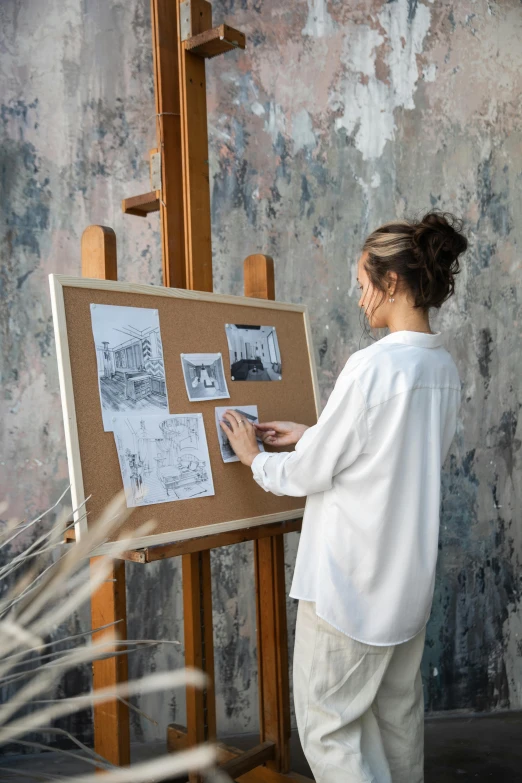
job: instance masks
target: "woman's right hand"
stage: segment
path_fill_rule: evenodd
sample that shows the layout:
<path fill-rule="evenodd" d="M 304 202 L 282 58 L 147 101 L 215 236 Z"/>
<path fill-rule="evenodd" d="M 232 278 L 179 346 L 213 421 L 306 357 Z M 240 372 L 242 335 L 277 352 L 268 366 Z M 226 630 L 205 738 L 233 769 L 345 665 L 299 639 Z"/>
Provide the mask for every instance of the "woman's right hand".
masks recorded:
<path fill-rule="evenodd" d="M 271 446 L 289 446 L 297 443 L 308 428 L 306 425 L 285 421 L 274 421 L 258 423 L 254 425 L 259 436 L 264 443 Z"/>

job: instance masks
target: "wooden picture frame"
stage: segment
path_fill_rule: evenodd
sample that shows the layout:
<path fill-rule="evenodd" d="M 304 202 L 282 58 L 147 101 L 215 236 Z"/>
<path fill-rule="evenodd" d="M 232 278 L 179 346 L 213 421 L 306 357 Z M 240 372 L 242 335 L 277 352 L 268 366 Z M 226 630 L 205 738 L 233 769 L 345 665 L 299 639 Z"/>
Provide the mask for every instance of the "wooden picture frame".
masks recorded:
<path fill-rule="evenodd" d="M 280 396 L 306 398 L 307 423 L 313 424 L 319 415 L 319 391 L 309 318 L 306 306 L 281 302 L 130 283 L 55 275 L 50 275 L 52 309 L 55 332 L 59 379 L 73 508 L 77 509 L 75 531 L 77 541 L 86 533 L 87 524 L 83 510 L 87 494 L 93 495 L 92 487 L 85 487 L 84 463 L 89 463 L 88 450 L 111 439 L 115 451 L 112 433 L 104 432 L 97 419 L 96 408 L 100 409 L 99 398 L 93 400 L 92 387 L 86 401 L 81 399 L 85 383 L 78 379 L 89 356 L 83 357 L 81 362 L 74 355 L 78 347 L 78 332 L 84 330 L 82 339 L 85 346 L 90 325 L 85 323 L 87 301 L 147 307 L 169 307 L 168 329 L 172 328 L 170 315 L 185 306 L 185 314 L 189 305 L 200 310 L 203 304 L 207 312 L 218 313 L 216 306 L 230 314 L 225 321 L 232 323 L 259 323 L 284 318 L 287 325 L 282 331 L 283 381 L 250 384 L 261 397 L 269 392 L 266 387 L 279 387 Z M 270 493 L 265 493 L 252 481 L 252 492 L 259 491 L 265 499 L 261 506 L 281 506 L 277 510 L 226 519 L 160 531 L 141 538 L 129 537 L 129 548 L 133 549 L 176 542 L 193 538 L 302 517 L 305 498 L 277 498 Z M 306 371 L 292 384 L 288 377 L 285 388 L 285 353 L 288 376 L 292 355 L 290 341 L 295 341 L 302 360 L 304 348 L 307 356 Z M 169 506 L 171 513 L 163 516 L 175 517 L 179 504 L 201 504 L 200 499 L 148 506 L 149 516 L 156 518 L 157 509 Z M 85 423 L 84 406 L 90 405 L 93 434 Z M 212 402 L 188 403 L 196 412 L 206 405 L 209 412 Z M 97 550 L 97 555 L 112 551 L 109 541 Z M 221 469 L 221 465 L 211 460 L 212 470 Z M 247 307 L 252 320 L 245 322 L 245 311 Z M 181 412 L 172 408 L 169 389 L 170 414 Z M 201 508 L 194 508 L 194 516 L 201 516 Z M 207 440 L 213 436 L 207 423 Z M 234 319 L 234 312 L 241 313 L 241 320 Z M 217 482 L 216 495 L 224 489 Z M 95 362 L 95 353 L 91 330 L 90 337 Z M 228 404 L 226 400 L 217 400 L 216 404 Z M 83 417 L 83 422 L 79 433 L 79 420 Z M 238 404 L 231 400 L 230 405 Z"/>

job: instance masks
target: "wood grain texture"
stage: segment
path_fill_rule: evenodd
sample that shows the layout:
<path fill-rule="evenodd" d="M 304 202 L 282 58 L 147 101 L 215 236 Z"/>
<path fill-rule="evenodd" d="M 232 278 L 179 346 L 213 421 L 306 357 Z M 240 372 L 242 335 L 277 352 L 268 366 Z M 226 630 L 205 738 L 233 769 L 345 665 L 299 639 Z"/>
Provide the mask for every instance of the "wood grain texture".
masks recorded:
<path fill-rule="evenodd" d="M 288 771 L 290 762 L 290 706 L 285 574 L 284 559 L 284 535 L 275 535 L 254 541 L 254 554 L 256 598 L 258 675 L 260 730 L 261 742 L 271 741 L 275 743 L 275 756 L 266 763 L 270 769 L 284 772 Z M 245 258 L 244 268 L 245 293 L 254 292 L 267 298 L 275 298 L 274 265 L 270 257 L 259 254 Z"/>
<path fill-rule="evenodd" d="M 236 532 L 243 529 L 252 529 L 259 526 L 277 526 L 281 523 L 299 521 L 305 508 L 298 508 L 285 512 L 280 512 L 255 518 L 249 518 L 209 525 L 203 524 L 197 527 L 184 530 L 176 531 L 174 542 L 172 532 L 148 535 L 143 537 L 133 537 L 128 544 L 133 546 L 133 551 L 143 551 L 143 548 L 161 546 L 174 543 L 179 543 L 182 550 L 185 541 L 201 538 L 203 542 L 207 539 L 218 541 L 214 546 L 220 546 L 219 537 Z M 122 555 L 120 547 L 111 542 L 99 546 L 92 554 L 97 556 L 102 554 L 111 555 L 119 559 L 134 559 L 126 554 Z M 209 548 L 203 543 L 195 546 L 193 551 L 200 551 Z M 251 541 L 258 537 L 253 535 Z M 186 552 L 180 550 L 180 554 L 185 554 Z"/>
<path fill-rule="evenodd" d="M 155 190 L 144 194 L 127 198 L 122 200 L 122 210 L 125 214 L 129 214 L 137 216 L 146 217 L 149 213 L 158 211 L 160 208 L 160 191 Z"/>
<path fill-rule="evenodd" d="M 205 61 L 187 50 L 185 42 L 181 42 L 178 53 L 179 62 L 181 120 L 181 142 L 184 198 L 183 198 L 186 263 L 186 287 L 198 291 L 213 291 L 209 170 Z"/>
<path fill-rule="evenodd" d="M 186 687 L 187 747 L 194 747 L 202 743 L 216 741 L 216 717 L 214 675 L 213 624 L 212 607 L 212 586 L 210 560 L 210 550 L 182 556 L 184 618 L 185 666 L 194 667 L 203 671 L 210 678 L 204 690 Z M 194 773 L 189 776 L 190 783 L 200 783 L 202 777 Z"/>
<path fill-rule="evenodd" d="M 185 541 L 180 541 L 163 546 L 155 546 L 132 550 L 124 553 L 119 557 L 143 564 L 191 553 L 255 540 L 265 537 L 276 535 L 283 535 L 287 533 L 300 531 L 302 524 L 302 519 L 294 519 L 285 522 L 260 525 L 256 527 L 220 533 L 213 536 L 204 536 L 197 538 L 191 538 Z"/>
<path fill-rule="evenodd" d="M 177 0 L 151 0 L 151 16 L 156 118 L 156 132 L 158 149 L 161 153 L 161 171 L 160 218 L 162 242 L 163 281 L 165 286 L 175 286 L 186 287 L 186 239 L 184 226 L 183 205 L 184 201 L 180 88 L 179 57 L 179 10 Z"/>
<path fill-rule="evenodd" d="M 262 742 L 270 740 L 276 743 L 277 750 L 274 761 L 268 762 L 268 766 L 279 771 L 285 772 L 289 771 L 290 753 L 290 707 L 286 605 L 286 597 L 283 536 L 279 535 L 261 539 L 254 542 L 254 551 L 257 621 L 259 706 L 260 714 L 260 737 Z"/>
<path fill-rule="evenodd" d="M 237 783 L 292 783 L 293 780 L 296 783 L 314 783 L 314 781 L 296 773 L 282 774 L 267 767 L 259 767 L 237 778 Z"/>
<path fill-rule="evenodd" d="M 244 261 L 244 288 L 246 297 L 270 300 L 275 300 L 275 285 L 274 264 L 273 259 L 269 256 L 261 254 L 254 254 L 247 257 Z"/>
<path fill-rule="evenodd" d="M 118 699 L 94 706 L 93 713 L 95 751 L 101 756 L 117 766 L 130 765 L 130 731 L 128 707 Z M 93 630 L 115 623 L 114 632 L 121 639 L 127 639 L 125 561 L 113 562 L 106 580 L 91 596 L 91 626 Z M 117 280 L 117 259 L 116 240 L 113 230 L 100 226 L 89 226 L 84 232 L 82 238 L 82 272 L 92 277 Z M 128 660 L 126 655 L 120 655 L 93 662 L 93 689 L 113 687 L 128 680 Z M 66 416 L 66 428 L 69 432 L 67 451 L 75 471 L 80 470 L 78 486 L 73 489 L 73 504 L 75 493 L 83 494 L 79 446 L 74 435 L 76 427 L 73 421 L 74 409 L 70 405 L 65 407 L 71 419 Z M 63 307 L 63 288 L 52 284 L 53 302 L 60 301 Z M 68 336 L 60 334 L 59 368 L 69 367 L 65 356 L 60 356 L 60 350 L 64 350 L 63 340 Z M 83 525 L 75 525 L 75 534 L 80 538 Z M 93 633 L 93 642 L 97 641 L 104 632 Z M 58 317 L 54 324 L 63 327 L 65 321 Z M 90 569 L 96 568 L 97 558 L 90 560 Z M 73 380 L 68 379 L 65 389 Z M 60 379 L 63 394 L 63 378 Z"/>
<path fill-rule="evenodd" d="M 128 707 L 119 700 L 116 700 L 93 706 L 95 751 L 113 764 L 121 766 L 130 764 L 130 732 Z M 91 598 L 91 620 L 92 628 L 98 628 L 115 622 L 118 638 L 127 639 L 125 561 L 115 562 L 106 580 L 96 591 Z M 128 660 L 125 654 L 93 662 L 93 690 L 113 687 L 128 680 Z M 92 636 L 94 643 L 106 632 L 103 631 Z M 92 558 L 91 568 L 95 567 L 98 558 Z M 119 647 L 120 652 L 125 648 Z"/>
<path fill-rule="evenodd" d="M 209 59 L 236 49 L 245 49 L 246 41 L 244 34 L 237 30 L 227 25 L 223 24 L 218 27 L 203 32 L 188 39 L 185 43 L 186 49 L 202 58 Z"/>
<path fill-rule="evenodd" d="M 281 774 L 265 767 L 258 767 L 236 778 L 242 783 L 291 783 L 293 780 L 296 783 L 314 783 L 313 780 L 297 773 Z M 178 752 L 187 748 L 187 734 L 184 728 L 176 724 L 172 724 L 168 726 L 167 735 L 167 744 L 169 752 Z M 219 743 L 217 747 L 218 757 L 219 764 L 225 764 L 229 761 L 243 756 L 245 752 L 232 746 Z"/>
<path fill-rule="evenodd" d="M 82 276 L 89 278 L 100 278 L 113 281 L 117 281 L 117 260 L 116 237 L 114 230 L 109 227 L 98 225 L 90 225 L 83 231 L 81 242 Z"/>
<path fill-rule="evenodd" d="M 176 0 L 151 0 L 153 35 L 156 104 L 159 144 L 162 156 L 162 195 L 160 212 L 163 255 L 163 281 L 166 288 L 178 286 L 184 289 L 213 291 L 211 239 L 205 70 L 204 64 L 186 53 L 180 34 L 180 3 Z M 188 740 L 190 746 L 214 739 L 216 730 L 215 706 L 210 551 L 183 555 L 183 573 L 185 664 L 203 669 L 211 679 L 204 691 L 186 688 Z M 203 0 L 194 0 L 191 4 L 191 32 L 198 33 L 211 26 L 211 5 Z M 205 518 L 209 510 L 204 508 L 188 510 L 188 517 L 194 522 Z M 179 407 L 182 378 L 178 375 L 173 404 Z M 185 315 L 193 333 L 198 328 L 197 319 L 191 319 L 187 311 Z M 167 364 L 165 341 L 169 339 L 161 325 L 165 360 Z M 209 415 L 205 422 L 208 441 L 211 437 Z M 169 405 L 173 405 L 172 392 L 167 378 Z M 166 509 L 166 521 L 177 515 Z M 191 783 L 199 782 L 200 776 L 190 775 Z M 179 354 L 175 359 L 178 372 L 180 368 Z M 179 350 L 188 352 L 194 349 L 186 347 Z"/>
<path fill-rule="evenodd" d="M 221 765 L 222 770 L 233 780 L 274 758 L 276 749 L 274 742 L 265 742 L 248 750 L 236 757 L 227 761 Z"/>

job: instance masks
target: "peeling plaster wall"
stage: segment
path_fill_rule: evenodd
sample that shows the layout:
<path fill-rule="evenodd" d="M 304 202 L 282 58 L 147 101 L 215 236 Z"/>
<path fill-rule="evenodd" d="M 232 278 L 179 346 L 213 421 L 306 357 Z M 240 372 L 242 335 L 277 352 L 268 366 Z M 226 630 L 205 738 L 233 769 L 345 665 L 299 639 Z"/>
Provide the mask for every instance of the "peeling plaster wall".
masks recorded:
<path fill-rule="evenodd" d="M 298 0 L 284 4 L 270 0 L 214 0 L 214 20 L 225 21 L 247 33 L 248 51 L 212 60 L 207 67 L 215 290 L 242 294 L 242 260 L 253 251 L 275 256 L 277 298 L 309 304 L 324 401 L 349 354 L 368 343 L 358 311 L 355 275 L 357 256 L 365 234 L 384 220 L 434 207 L 454 210 L 465 218 L 471 244 L 454 297 L 434 318 L 458 364 L 464 385 L 462 414 L 445 473 L 438 582 L 423 667 L 428 710 L 522 708 L 522 624 L 520 618 L 520 439 L 521 373 L 518 361 L 521 331 L 521 177 L 522 7 L 518 0 L 390 0 Z M 149 0 L 4 0 L 0 5 L 1 104 L 0 109 L 0 250 L 2 411 L 0 418 L 0 494 L 10 496 L 12 513 L 23 517 L 43 511 L 68 484 L 47 283 L 48 272 L 80 274 L 80 234 L 89 223 L 109 224 L 117 232 L 121 279 L 160 284 L 159 222 L 155 214 L 148 220 L 122 216 L 120 199 L 149 189 L 147 152 L 155 143 Z M 252 548 L 247 544 L 213 552 L 218 721 L 221 732 L 255 731 L 258 726 Z M 175 560 L 146 567 L 128 566 L 129 637 L 182 639 L 181 563 Z M 159 723 L 133 713 L 133 736 L 141 741 L 163 736 L 167 722 L 184 722 L 183 694 L 141 698 L 139 706 Z M 131 659 L 133 675 L 183 665 L 182 647 L 166 646 Z M 298 535 L 287 536 L 287 575 L 290 579 Z M 86 687 L 86 672 L 62 686 L 67 693 Z M 88 627 L 88 612 L 72 619 L 66 630 Z M 85 739 L 91 730 L 87 718 L 72 727 Z M 290 643 L 296 606 L 289 601 Z"/>

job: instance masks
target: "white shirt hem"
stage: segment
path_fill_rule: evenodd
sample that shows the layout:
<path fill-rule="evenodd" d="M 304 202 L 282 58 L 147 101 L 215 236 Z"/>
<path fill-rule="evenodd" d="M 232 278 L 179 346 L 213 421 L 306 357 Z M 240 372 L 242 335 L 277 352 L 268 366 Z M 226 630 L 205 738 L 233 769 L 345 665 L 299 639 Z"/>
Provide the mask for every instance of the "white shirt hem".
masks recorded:
<path fill-rule="evenodd" d="M 383 647 L 394 646 L 408 642 L 417 636 L 426 626 L 429 620 L 429 614 L 421 627 L 417 632 L 403 640 L 394 642 L 379 643 L 375 642 L 370 642 L 356 637 L 342 629 L 321 614 L 316 609 L 316 614 L 318 617 L 341 633 L 358 642 L 364 644 L 371 646 Z M 308 601 L 315 604 L 315 600 L 310 598 L 305 598 L 289 593 L 291 598 L 298 600 Z"/>

